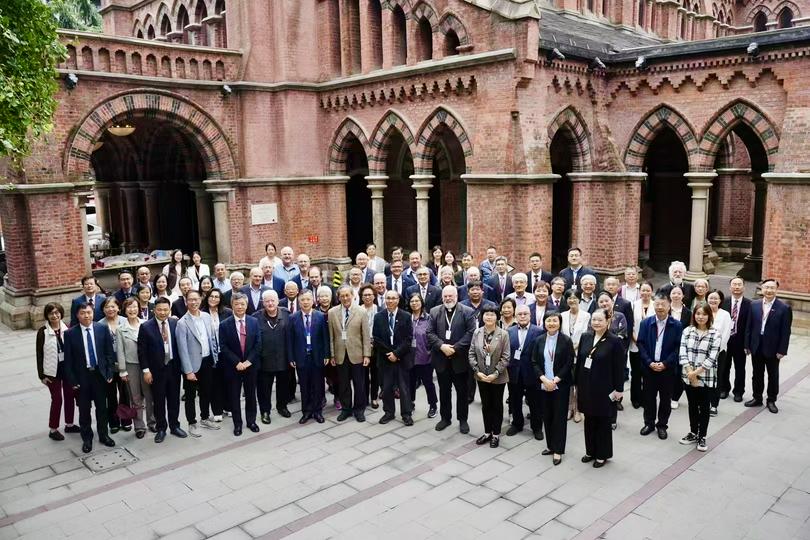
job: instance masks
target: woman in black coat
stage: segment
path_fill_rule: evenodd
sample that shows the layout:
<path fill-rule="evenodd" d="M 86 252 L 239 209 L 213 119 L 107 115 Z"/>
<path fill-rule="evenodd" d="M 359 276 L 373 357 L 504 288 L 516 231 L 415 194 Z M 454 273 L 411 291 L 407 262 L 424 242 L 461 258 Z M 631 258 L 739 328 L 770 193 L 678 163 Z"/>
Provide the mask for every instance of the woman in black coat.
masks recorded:
<path fill-rule="evenodd" d="M 626 362 L 625 351 L 620 339 L 609 331 L 610 320 L 609 311 L 599 308 L 591 316 L 592 332 L 584 334 L 581 338 L 575 371 L 579 409 L 585 416 L 584 432 L 585 436 L 586 452 L 582 459 L 583 464 L 593 461 L 594 468 L 601 468 L 613 455 L 611 423 L 615 409 L 615 402 L 622 397 L 625 366 Z"/>
<path fill-rule="evenodd" d="M 542 451 L 542 455 L 553 455 L 553 465 L 559 465 L 565 450 L 567 431 L 567 419 L 568 405 L 574 360 L 574 349 L 572 340 L 560 331 L 562 323 L 562 317 L 559 312 L 551 311 L 545 313 L 544 322 L 546 332 L 538 338 L 532 355 L 532 362 L 536 376 L 541 381 L 540 392 L 542 401 L 543 421 L 545 428 L 547 449 Z"/>

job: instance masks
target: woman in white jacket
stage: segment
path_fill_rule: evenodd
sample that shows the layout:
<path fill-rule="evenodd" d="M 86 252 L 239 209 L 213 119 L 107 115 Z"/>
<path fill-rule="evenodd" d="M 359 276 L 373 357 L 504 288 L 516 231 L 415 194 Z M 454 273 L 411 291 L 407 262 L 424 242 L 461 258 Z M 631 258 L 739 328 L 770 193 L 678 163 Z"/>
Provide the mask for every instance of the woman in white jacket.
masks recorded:
<path fill-rule="evenodd" d="M 718 290 L 710 292 L 707 296 L 707 302 L 713 313 L 713 322 L 712 327 L 716 330 L 720 337 L 720 351 L 718 355 L 717 370 L 718 384 L 714 387 L 710 397 L 710 416 L 716 416 L 720 398 L 720 390 L 721 386 L 719 382 L 725 372 L 727 377 L 730 370 L 727 348 L 732 326 L 732 320 L 730 314 L 725 310 L 720 308 L 724 299 L 723 293 Z"/>
<path fill-rule="evenodd" d="M 639 297 L 633 304 L 633 321 L 628 321 L 628 325 L 632 324 L 633 327 L 629 350 L 630 370 L 630 380 L 631 384 L 630 395 L 632 405 L 636 410 L 642 405 L 643 395 L 643 374 L 639 350 L 636 343 L 641 321 L 650 316 L 654 316 L 654 309 L 652 300 L 653 292 L 652 285 L 648 282 L 643 282 L 639 288 Z"/>
<path fill-rule="evenodd" d="M 581 295 L 580 291 L 569 290 L 565 292 L 563 300 L 569 309 L 561 314 L 562 320 L 560 332 L 571 338 L 573 343 L 575 356 L 578 350 L 580 340 L 583 334 L 589 330 L 590 326 L 590 314 L 580 308 L 579 304 L 581 299 Z M 571 385 L 569 403 L 568 419 L 572 419 L 577 423 L 582 420 L 582 416 L 577 407 L 577 402 L 576 389 L 575 385 Z"/>

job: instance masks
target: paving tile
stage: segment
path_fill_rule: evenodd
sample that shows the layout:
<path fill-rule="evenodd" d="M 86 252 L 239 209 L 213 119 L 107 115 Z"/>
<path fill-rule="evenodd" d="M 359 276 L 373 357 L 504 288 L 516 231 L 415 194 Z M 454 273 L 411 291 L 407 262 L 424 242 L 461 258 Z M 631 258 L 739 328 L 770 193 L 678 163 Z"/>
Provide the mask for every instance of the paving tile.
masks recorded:
<path fill-rule="evenodd" d="M 526 506 L 539 499 L 557 488 L 557 485 L 541 476 L 532 479 L 504 495 L 505 498 L 513 501 L 524 506 Z"/>
<path fill-rule="evenodd" d="M 298 500 L 297 504 L 307 512 L 310 513 L 317 511 L 334 503 L 338 503 L 356 493 L 357 490 L 345 484 L 340 483 L 323 490 L 318 491 L 312 495 Z"/>
<path fill-rule="evenodd" d="M 223 512 L 216 512 L 211 516 L 201 520 L 195 521 L 194 526 L 207 537 L 209 537 L 234 527 L 250 520 L 262 514 L 261 510 L 250 504 L 245 504 Z"/>
<path fill-rule="evenodd" d="M 496 491 L 483 486 L 479 486 L 461 495 L 460 498 L 480 508 L 487 505 L 496 499 L 500 498 L 501 494 Z"/>
<path fill-rule="evenodd" d="M 550 540 L 568 540 L 576 536 L 579 532 L 579 530 L 568 526 L 560 522 L 555 519 L 550 521 L 537 530 L 535 534 L 529 536 L 526 538 L 532 538 Z M 625 537 L 626 540 L 630 540 L 630 537 Z"/>
<path fill-rule="evenodd" d="M 565 511 L 568 507 L 563 504 L 548 498 L 541 498 L 525 508 L 510 518 L 510 521 L 530 531 L 535 531 Z"/>
<path fill-rule="evenodd" d="M 570 507 L 556 518 L 557 521 L 574 529 L 582 530 L 589 526 L 603 515 L 614 507 L 614 504 L 605 502 L 591 497 L 586 497 Z"/>
<path fill-rule="evenodd" d="M 245 523 L 240 527 L 253 537 L 265 534 L 307 515 L 306 511 L 294 504 L 289 504 L 267 513 Z"/>

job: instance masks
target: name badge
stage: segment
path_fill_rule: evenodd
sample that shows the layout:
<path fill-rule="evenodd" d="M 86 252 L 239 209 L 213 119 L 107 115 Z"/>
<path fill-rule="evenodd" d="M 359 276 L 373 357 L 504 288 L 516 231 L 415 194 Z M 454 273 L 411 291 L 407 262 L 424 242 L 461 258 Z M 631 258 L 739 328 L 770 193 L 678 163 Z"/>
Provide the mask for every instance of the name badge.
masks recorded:
<path fill-rule="evenodd" d="M 342 330 L 341 333 L 341 339 L 344 341 L 348 340 L 347 339 L 347 332 L 346 330 Z M 309 340 L 309 337 L 308 338 Z"/>
<path fill-rule="evenodd" d="M 58 352 L 57 355 L 57 359 L 58 363 L 64 361 L 64 353 L 62 352 Z"/>
<path fill-rule="evenodd" d="M 575 291 L 577 290 L 577 285 L 575 284 L 574 283 L 571 287 L 572 290 Z"/>
<path fill-rule="evenodd" d="M 418 347 L 417 346 L 417 343 L 416 338 L 413 338 L 411 343 L 411 347 L 414 348 Z"/>
<path fill-rule="evenodd" d="M 311 345 L 311 337 L 312 336 L 308 335 L 306 337 L 306 343 L 307 345 Z"/>
<path fill-rule="evenodd" d="M 519 361 L 522 353 L 522 349 L 516 349 L 514 354 L 514 358 Z"/>
<path fill-rule="evenodd" d="M 446 340 L 450 340 L 451 338 L 451 331 L 449 328 L 445 333 L 445 338 Z"/>
<path fill-rule="evenodd" d="M 589 355 L 586 359 L 584 366 L 585 369 L 591 369 L 592 361 L 592 357 L 590 356 Z"/>

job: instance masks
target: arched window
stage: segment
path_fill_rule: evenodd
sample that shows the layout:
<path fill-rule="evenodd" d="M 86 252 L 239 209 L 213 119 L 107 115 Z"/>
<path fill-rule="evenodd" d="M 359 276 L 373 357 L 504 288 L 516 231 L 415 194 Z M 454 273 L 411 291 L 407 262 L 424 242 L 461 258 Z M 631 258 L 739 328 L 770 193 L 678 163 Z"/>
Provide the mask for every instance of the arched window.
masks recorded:
<path fill-rule="evenodd" d="M 791 9 L 785 6 L 779 13 L 778 18 L 778 28 L 789 28 L 793 27 L 793 13 Z"/>
<path fill-rule="evenodd" d="M 156 37 L 155 32 L 154 26 L 150 25 L 147 30 L 147 39 L 153 40 Z"/>
<path fill-rule="evenodd" d="M 419 52 L 418 61 L 433 59 L 432 49 L 433 45 L 433 32 L 430 23 L 425 16 L 418 21 L 419 43 Z"/>
<path fill-rule="evenodd" d="M 393 37 L 392 41 L 393 49 L 393 65 L 402 65 L 406 63 L 407 59 L 407 46 L 406 23 L 406 18 L 401 6 L 397 5 L 393 12 L 393 29 L 392 27 Z"/>
<path fill-rule="evenodd" d="M 767 20 L 767 16 L 764 12 L 760 11 L 755 17 L 753 22 L 754 32 L 762 32 L 766 30 Z"/>
<path fill-rule="evenodd" d="M 142 30 L 138 30 L 136 38 L 143 39 L 144 35 Z"/>
<path fill-rule="evenodd" d="M 457 49 L 460 45 L 460 41 L 456 32 L 452 29 L 448 29 L 445 35 L 444 44 L 443 56 L 450 56 L 459 54 Z"/>
<path fill-rule="evenodd" d="M 195 13 L 195 23 L 203 25 L 199 31 L 198 44 L 203 46 L 207 46 L 209 42 L 208 33 L 208 25 L 201 22 L 208 17 L 207 8 L 204 1 L 198 1 Z"/>
<path fill-rule="evenodd" d="M 645 10 L 645 0 L 639 0 L 638 5 L 638 25 L 642 27 L 644 26 Z"/>
<path fill-rule="evenodd" d="M 161 25 L 160 29 L 161 35 L 164 37 L 172 31 L 171 24 L 168 16 L 164 14 L 164 15 L 161 21 Z"/>
<path fill-rule="evenodd" d="M 382 12 L 380 0 L 369 0 L 368 5 L 368 16 L 369 34 L 371 45 L 371 58 L 370 64 L 373 69 L 378 69 L 382 67 L 383 48 L 382 39 Z"/>
<path fill-rule="evenodd" d="M 178 12 L 177 21 L 177 30 L 183 32 L 182 43 L 190 43 L 188 33 L 185 29 L 190 23 L 188 13 L 185 7 L 181 5 Z"/>

